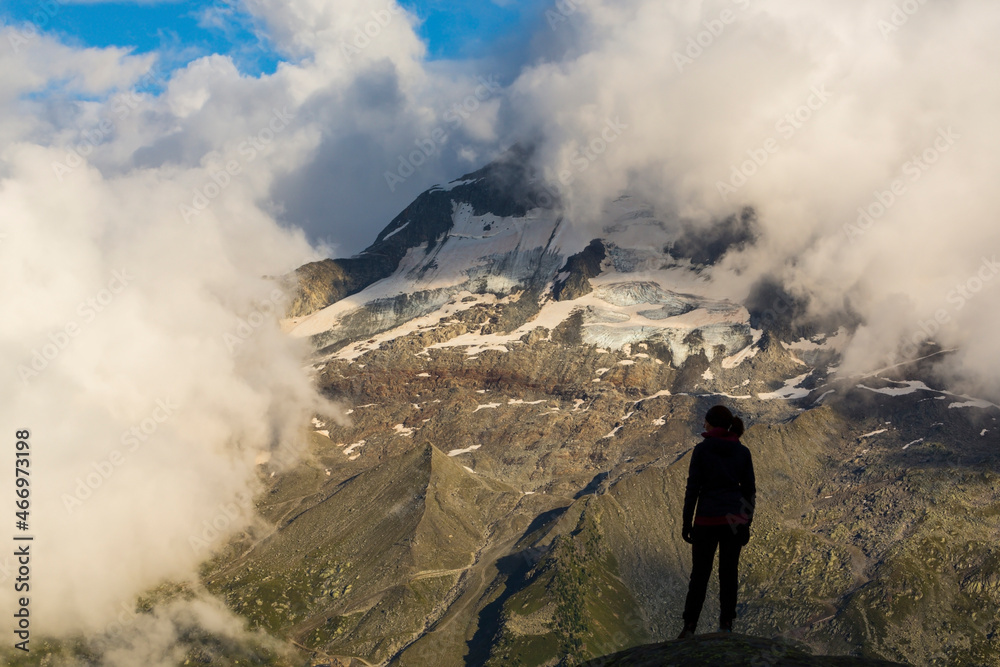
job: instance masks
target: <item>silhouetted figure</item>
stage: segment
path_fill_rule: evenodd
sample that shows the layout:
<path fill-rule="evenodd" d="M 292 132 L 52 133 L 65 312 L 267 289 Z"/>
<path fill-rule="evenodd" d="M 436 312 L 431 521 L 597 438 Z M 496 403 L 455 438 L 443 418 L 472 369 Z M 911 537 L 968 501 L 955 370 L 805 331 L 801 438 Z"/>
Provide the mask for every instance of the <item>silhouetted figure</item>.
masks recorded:
<path fill-rule="evenodd" d="M 744 423 L 721 404 L 711 408 L 706 414 L 704 440 L 695 447 L 691 457 L 684 504 L 682 538 L 692 545 L 693 567 L 683 616 L 684 627 L 678 638 L 685 638 L 694 635 L 703 604 L 717 548 L 719 552 L 720 613 L 719 632 L 731 632 L 736 613 L 739 556 L 742 548 L 748 541 L 754 512 L 756 488 L 751 452 L 738 440 L 744 431 Z"/>

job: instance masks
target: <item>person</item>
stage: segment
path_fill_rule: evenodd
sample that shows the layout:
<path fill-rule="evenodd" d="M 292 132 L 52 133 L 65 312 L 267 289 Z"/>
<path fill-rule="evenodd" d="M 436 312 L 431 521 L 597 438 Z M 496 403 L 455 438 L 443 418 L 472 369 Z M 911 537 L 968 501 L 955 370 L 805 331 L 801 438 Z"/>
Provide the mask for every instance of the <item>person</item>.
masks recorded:
<path fill-rule="evenodd" d="M 702 608 L 717 549 L 719 553 L 720 632 L 731 632 L 736 613 L 738 578 L 738 562 L 742 547 L 748 543 L 755 508 L 756 490 L 751 451 L 739 441 L 744 429 L 743 421 L 724 406 L 716 405 L 706 412 L 703 440 L 695 447 L 691 457 L 684 501 L 682 538 L 692 545 L 692 572 L 683 615 L 684 627 L 678 639 L 694 636 Z"/>

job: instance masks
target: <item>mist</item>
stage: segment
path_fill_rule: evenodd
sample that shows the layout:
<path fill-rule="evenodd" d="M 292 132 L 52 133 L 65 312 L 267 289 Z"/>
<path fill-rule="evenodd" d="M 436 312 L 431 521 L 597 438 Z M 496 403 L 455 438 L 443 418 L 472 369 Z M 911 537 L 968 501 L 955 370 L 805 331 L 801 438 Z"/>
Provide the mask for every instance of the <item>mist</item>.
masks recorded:
<path fill-rule="evenodd" d="M 106 636 L 138 596 L 165 582 L 196 583 L 198 567 L 236 533 L 260 523 L 251 500 L 262 489 L 259 461 L 289 467 L 303 456 L 310 418 L 343 419 L 343 410 L 318 394 L 309 374 L 309 343 L 284 336 L 278 326 L 287 298 L 273 280 L 307 262 L 361 249 L 419 190 L 490 158 L 500 84 L 467 66 L 424 63 L 425 47 L 413 31 L 416 19 L 391 2 L 320 2 L 247 2 L 284 59 L 275 73 L 247 77 L 228 56 L 209 55 L 173 71 L 162 71 L 156 54 L 133 55 L 126 49 L 74 48 L 30 25 L 0 26 L 0 140 L 0 273 L 4 285 L 0 347 L 9 375 L 3 390 L 3 423 L 30 432 L 32 494 L 28 534 L 33 535 L 31 597 L 33 636 Z M 472 97 L 476 111 L 448 124 L 449 141 L 435 143 L 392 193 L 384 177 L 445 119 L 444 114 Z M 119 657 L 107 654 L 108 665 L 148 660 L 125 649 L 141 644 L 142 625 L 134 622 L 117 640 Z M 0 612 L 15 610 L 15 558 L 0 558 Z M 159 654 L 171 656 L 172 645 L 164 638 Z M 5 482 L 0 491 L 13 498 L 13 487 Z"/>
<path fill-rule="evenodd" d="M 510 85 L 508 122 L 517 134 L 539 137 L 538 165 L 561 192 L 570 219 L 600 235 L 600 211 L 626 190 L 655 205 L 658 215 L 697 232 L 751 205 L 758 212 L 759 238 L 753 246 L 730 254 L 712 272 L 713 280 L 734 298 L 744 298 L 760 280 L 775 280 L 809 305 L 809 318 L 849 313 L 863 321 L 846 353 L 842 375 L 913 357 L 927 339 L 957 350 L 940 374 L 962 389 L 1000 397 L 1000 346 L 995 344 L 1000 298 L 996 285 L 1000 194 L 990 185 L 996 171 L 989 166 L 1000 148 L 1000 133 L 994 120 L 1000 105 L 1000 80 L 991 72 L 1000 55 L 994 35 L 1000 24 L 1000 8 L 977 2 L 847 2 L 834 4 L 736 0 L 697 3 L 589 0 L 549 15 L 549 26 L 539 32 L 559 35 L 560 52 L 548 49 Z"/>
<path fill-rule="evenodd" d="M 337 418 L 341 411 L 317 393 L 308 373 L 308 345 L 282 335 L 277 324 L 286 297 L 268 280 L 315 259 L 356 253 L 423 189 L 479 168 L 514 143 L 531 143 L 539 171 L 557 189 L 582 242 L 601 234 L 601 210 L 626 190 L 656 206 L 657 215 L 695 234 L 750 205 L 757 211 L 758 239 L 709 270 L 716 288 L 739 300 L 768 279 L 807 303 L 811 318 L 849 312 L 860 321 L 839 373 L 862 372 L 912 355 L 927 338 L 954 350 L 940 374 L 957 390 L 1000 399 L 1000 305 L 995 157 L 1000 151 L 1000 82 L 995 74 L 1000 7 L 978 2 L 860 2 L 590 0 L 554 5 L 539 16 L 527 52 L 509 56 L 511 63 L 428 61 L 413 16 L 387 1 L 248 0 L 247 5 L 285 59 L 274 73 L 248 77 L 227 56 L 206 56 L 176 71 L 160 72 L 155 55 L 74 47 L 23 26 L 0 26 L 0 278 L 3 282 L 0 348 L 8 374 L 0 407 L 11 443 L 17 428 L 32 433 L 33 628 L 40 634 L 105 633 L 125 604 L 163 581 L 196 581 L 197 567 L 230 536 L 257 522 L 250 498 L 260 489 L 257 460 L 264 451 L 289 464 L 301 455 L 310 416 Z M 13 609 L 12 558 L 0 559 L 0 612 Z"/>

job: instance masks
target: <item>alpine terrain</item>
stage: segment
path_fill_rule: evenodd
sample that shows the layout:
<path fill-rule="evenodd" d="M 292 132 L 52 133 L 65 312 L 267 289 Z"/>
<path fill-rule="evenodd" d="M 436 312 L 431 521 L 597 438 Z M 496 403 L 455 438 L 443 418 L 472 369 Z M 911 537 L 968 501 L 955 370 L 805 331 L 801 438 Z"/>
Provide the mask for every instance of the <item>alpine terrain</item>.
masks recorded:
<path fill-rule="evenodd" d="M 440 666 L 708 664 L 1000 665 L 1000 479 L 998 405 L 947 391 L 934 369 L 950 352 L 929 344 L 909 361 L 851 376 L 838 373 L 839 355 L 857 321 L 809 321 L 803 304 L 774 284 L 757 283 L 741 301 L 719 291 L 709 272 L 723 255 L 755 241 L 756 215 L 750 208 L 695 235 L 626 194 L 606 209 L 600 231 L 589 235 L 559 214 L 558 202 L 531 176 L 525 152 L 516 149 L 481 170 L 423 193 L 355 257 L 311 263 L 280 279 L 292 296 L 283 329 L 315 347 L 311 372 L 326 395 L 348 407 L 349 423 L 312 421 L 306 459 L 289 469 L 265 460 L 256 507 L 270 529 L 246 533 L 204 567 L 203 584 L 249 623 L 294 649 L 277 664 Z M 736 633 L 675 642 L 690 570 L 690 547 L 681 540 L 681 513 L 688 462 L 708 408 L 721 401 L 744 418 L 756 469 L 759 508 L 744 552 Z M 719 612 L 714 576 L 698 632 L 714 633 Z"/>
<path fill-rule="evenodd" d="M 319 659 L 402 665 L 539 665 L 576 662 L 676 637 L 690 565 L 690 549 L 679 537 L 686 467 L 707 407 L 722 401 L 744 416 L 757 473 L 758 515 L 743 559 L 739 634 L 795 641 L 820 653 L 904 661 L 917 665 L 1000 665 L 1000 576 L 997 405 L 949 393 L 935 378 L 935 361 L 949 352 L 929 346 L 909 362 L 851 377 L 837 375 L 838 358 L 852 322 L 803 322 L 802 306 L 775 285 L 757 284 L 743 303 L 719 294 L 705 274 L 725 253 L 755 239 L 754 211 L 718 222 L 710 235 L 689 235 L 626 195 L 612 205 L 598 238 L 582 238 L 526 168 L 527 156 L 516 148 L 495 164 L 422 194 L 355 257 L 303 266 L 294 277 L 295 298 L 284 325 L 290 335 L 309 339 L 316 350 L 314 376 L 327 395 L 350 405 L 350 426 L 315 422 L 309 463 L 274 477 L 258 509 L 278 530 L 259 543 L 249 539 L 215 562 L 204 578 L 210 589 L 256 625 L 314 651 Z M 714 587 L 702 616 L 702 632 L 712 631 L 717 617 Z"/>

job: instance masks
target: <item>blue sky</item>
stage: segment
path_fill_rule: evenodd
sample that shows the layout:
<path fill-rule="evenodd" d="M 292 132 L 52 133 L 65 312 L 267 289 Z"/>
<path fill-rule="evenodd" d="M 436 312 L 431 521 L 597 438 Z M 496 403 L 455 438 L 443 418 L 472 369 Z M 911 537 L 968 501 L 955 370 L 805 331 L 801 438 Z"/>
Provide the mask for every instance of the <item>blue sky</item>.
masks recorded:
<path fill-rule="evenodd" d="M 76 45 L 133 47 L 136 53 L 160 52 L 162 67 L 168 70 L 210 53 L 230 54 L 243 72 L 253 75 L 273 71 L 281 57 L 272 50 L 261 29 L 239 3 L 222 0 L 207 2 L 147 0 L 143 2 L 67 2 L 32 0 L 5 0 L 0 8 L 0 20 L 15 25 L 33 24 L 44 32 L 57 35 L 65 42 Z M 507 0 L 501 4 L 487 0 L 470 2 L 458 0 L 401 0 L 401 4 L 421 18 L 420 35 L 427 41 L 430 59 L 465 59 L 484 57 L 531 21 L 546 4 L 543 0 Z"/>

